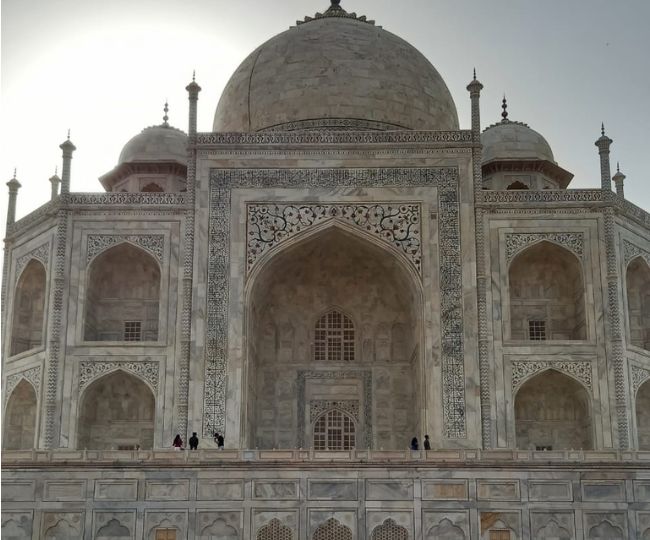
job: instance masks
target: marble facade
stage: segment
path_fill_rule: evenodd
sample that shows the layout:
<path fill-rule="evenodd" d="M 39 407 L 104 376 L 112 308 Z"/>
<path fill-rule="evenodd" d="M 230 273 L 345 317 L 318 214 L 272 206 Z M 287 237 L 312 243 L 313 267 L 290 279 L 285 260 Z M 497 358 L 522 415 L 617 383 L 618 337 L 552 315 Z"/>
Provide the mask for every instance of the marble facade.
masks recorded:
<path fill-rule="evenodd" d="M 608 137 L 600 137 L 601 189 L 566 189 L 573 175 L 558 166 L 545 139 L 524 124 L 506 119 L 481 131 L 478 80 L 471 81 L 472 129 L 459 130 L 455 105 L 437 71 L 409 45 L 334 3 L 330 10 L 278 36 L 260 54 L 260 75 L 287 110 L 270 105 L 256 117 L 234 100 L 252 64 L 245 60 L 222 97 L 211 133 L 196 133 L 199 84 L 190 83 L 189 136 L 165 123 L 145 130 L 127 144 L 115 169 L 101 178 L 107 193 L 70 193 L 71 142 L 64 143 L 63 188 L 47 205 L 8 225 L 3 278 L 2 344 L 3 424 L 3 537 L 12 538 L 248 538 L 387 539 L 650 538 L 650 214 L 611 190 Z M 355 79 L 354 92 L 329 84 L 325 98 L 309 85 L 301 96 L 295 73 L 273 86 L 271 73 L 283 40 L 301 40 L 310 27 L 323 43 L 340 38 L 364 52 L 359 36 L 377 32 L 400 52 L 382 59 L 401 71 L 416 70 L 418 83 L 431 90 L 410 110 L 384 90 L 395 74 Z M 202 438 L 199 453 L 170 451 L 176 433 L 186 440 L 195 431 Z M 408 452 L 411 437 L 429 435 L 434 452 Z M 366 117 L 341 118 L 332 113 L 346 99 Z M 315 78 L 307 49 L 295 61 Z M 295 112 L 312 99 L 317 119 Z M 168 174 L 176 175 L 151 187 L 151 171 Z M 215 431 L 225 434 L 225 451 L 216 451 Z M 385 102 L 376 114 L 376 90 Z"/>

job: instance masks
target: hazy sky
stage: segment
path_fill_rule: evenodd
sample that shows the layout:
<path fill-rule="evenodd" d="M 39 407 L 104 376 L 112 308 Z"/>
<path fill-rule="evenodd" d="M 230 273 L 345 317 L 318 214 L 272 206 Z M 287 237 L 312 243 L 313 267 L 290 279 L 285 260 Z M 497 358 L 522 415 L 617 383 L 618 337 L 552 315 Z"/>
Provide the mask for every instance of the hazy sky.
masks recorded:
<path fill-rule="evenodd" d="M 184 89 L 194 68 L 203 91 L 199 103 L 199 131 L 210 131 L 215 108 L 224 85 L 239 63 L 260 43 L 294 24 L 296 20 L 328 8 L 329 0 L 2 0 L 2 98 L 1 102 L 2 144 L 0 179 L 9 180 L 15 166 L 23 187 L 19 193 L 18 218 L 49 200 L 49 178 L 61 161 L 59 147 L 70 127 L 77 150 L 72 167 L 73 191 L 101 191 L 97 178 L 114 167 L 123 144 L 147 126 L 161 123 L 164 99 L 170 100 L 170 124 L 187 131 L 187 96 Z M 626 194 L 635 203 L 650 210 L 650 180 L 648 158 L 650 135 L 650 31 L 650 0 L 342 0 L 343 8 L 365 15 L 420 49 L 441 73 L 455 99 L 463 129 L 470 126 L 469 99 L 465 89 L 475 65 L 485 88 L 481 101 L 483 126 L 499 121 L 501 96 L 507 93 L 511 120 L 524 121 L 547 138 L 560 165 L 575 174 L 572 188 L 599 187 L 599 163 L 595 142 L 603 120 L 613 141 L 612 162 L 619 160 L 627 177 Z M 4 230 L 7 194 L 2 185 L 0 227 Z"/>

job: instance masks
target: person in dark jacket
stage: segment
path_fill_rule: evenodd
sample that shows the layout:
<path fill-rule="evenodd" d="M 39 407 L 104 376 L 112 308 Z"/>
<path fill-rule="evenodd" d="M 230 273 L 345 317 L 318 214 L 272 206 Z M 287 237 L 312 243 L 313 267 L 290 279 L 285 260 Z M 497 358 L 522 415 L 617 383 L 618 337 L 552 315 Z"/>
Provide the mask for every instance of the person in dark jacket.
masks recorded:
<path fill-rule="evenodd" d="M 413 450 L 419 450 L 419 446 L 418 439 L 415 437 L 413 437 L 412 441 L 411 439 L 410 449 Z"/>
<path fill-rule="evenodd" d="M 189 440 L 190 450 L 197 450 L 198 448 L 199 440 L 196 432 L 193 432 L 192 436 Z"/>
<path fill-rule="evenodd" d="M 429 435 L 425 435 L 424 444 L 424 450 L 431 450 L 430 440 L 429 439 Z"/>

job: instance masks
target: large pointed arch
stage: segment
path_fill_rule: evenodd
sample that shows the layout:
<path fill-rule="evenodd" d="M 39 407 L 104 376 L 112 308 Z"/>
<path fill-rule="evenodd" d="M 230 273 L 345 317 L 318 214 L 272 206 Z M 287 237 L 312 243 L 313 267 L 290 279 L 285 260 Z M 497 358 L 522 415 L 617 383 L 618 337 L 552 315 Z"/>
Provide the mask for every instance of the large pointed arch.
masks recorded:
<path fill-rule="evenodd" d="M 517 448 L 530 450 L 543 449 L 562 450 L 576 449 L 593 450 L 593 435 L 591 405 L 588 391 L 577 379 L 554 369 L 548 369 L 529 378 L 520 387 L 514 396 L 514 415 L 516 444 Z"/>
<path fill-rule="evenodd" d="M 650 350 L 650 265 L 642 256 L 638 256 L 629 262 L 626 272 L 627 314 L 629 333 L 629 338 L 632 345 L 646 350 Z"/>
<path fill-rule="evenodd" d="M 573 252 L 552 241 L 542 240 L 527 247 L 516 255 L 508 267 L 510 335 L 513 340 L 543 341 L 548 340 L 584 340 L 587 336 L 587 326 L 585 306 L 585 291 L 582 264 Z"/>
<path fill-rule="evenodd" d="M 81 396 L 77 418 L 78 425 L 77 430 L 78 448 L 94 450 L 132 448 L 149 449 L 153 447 L 155 419 L 155 396 L 146 382 L 131 373 L 118 369 L 96 379 L 86 388 Z"/>
<path fill-rule="evenodd" d="M 38 401 L 36 391 L 32 384 L 22 377 L 9 396 L 7 403 L 4 421 L 3 449 L 8 450 L 30 449 L 35 447 L 35 443 L 38 409 L 37 405 Z"/>
<path fill-rule="evenodd" d="M 19 354 L 44 345 L 45 320 L 45 313 L 47 282 L 45 266 L 39 261 L 35 259 L 31 259 L 24 268 L 18 279 L 14 296 L 10 355 Z"/>
<path fill-rule="evenodd" d="M 86 289 L 84 329 L 84 340 L 89 341 L 154 341 L 158 340 L 161 279 L 161 269 L 155 258 L 145 250 L 128 242 L 123 242 L 104 251 L 92 260 L 88 272 Z"/>
<path fill-rule="evenodd" d="M 640 385 L 637 391 L 635 399 L 636 422 L 637 430 L 638 448 L 641 450 L 650 450 L 650 378 Z"/>
<path fill-rule="evenodd" d="M 352 388 L 356 383 L 360 392 L 364 384 L 354 382 L 354 378 L 363 379 L 361 368 L 368 372 L 383 370 L 382 382 L 389 385 L 397 378 L 405 384 L 393 384 L 400 389 L 395 394 L 381 388 L 388 396 L 380 402 L 391 410 L 375 414 L 381 419 L 372 426 L 384 435 L 380 445 L 385 448 L 399 447 L 412 437 L 411 432 L 419 429 L 423 379 L 421 367 L 423 304 L 422 286 L 417 271 L 409 261 L 388 244 L 343 223 L 332 221 L 287 240 L 281 248 L 268 253 L 249 276 L 245 292 L 247 310 L 246 339 L 247 370 L 243 416 L 242 420 L 251 445 L 262 448 L 291 446 L 312 440 L 309 433 L 298 435 L 297 428 L 309 429 L 313 420 L 308 417 L 309 403 L 315 399 L 342 399 L 362 402 L 365 398 L 354 394 Z M 311 322 L 335 308 L 355 322 L 354 361 L 314 362 L 315 326 Z M 325 379 L 343 376 L 349 379 L 350 394 L 338 393 L 327 386 Z M 296 387 L 298 379 L 306 381 L 306 392 L 299 392 Z M 392 335 L 400 337 L 399 348 L 391 345 Z M 313 371 L 327 370 L 330 375 L 312 375 Z M 400 350 L 399 358 L 391 358 L 394 350 Z"/>

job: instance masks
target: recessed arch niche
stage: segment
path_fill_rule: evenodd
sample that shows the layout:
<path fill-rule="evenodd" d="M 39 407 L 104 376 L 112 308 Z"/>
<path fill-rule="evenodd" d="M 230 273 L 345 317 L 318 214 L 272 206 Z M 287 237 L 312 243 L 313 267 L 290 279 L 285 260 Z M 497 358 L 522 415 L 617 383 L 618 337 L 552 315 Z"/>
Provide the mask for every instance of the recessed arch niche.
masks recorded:
<path fill-rule="evenodd" d="M 357 411 L 356 448 L 404 448 L 419 428 L 421 406 L 420 377 L 421 293 L 420 286 L 407 261 L 401 260 L 389 246 L 383 247 L 362 234 L 337 224 L 301 238 L 267 258 L 249 284 L 247 298 L 247 396 L 244 420 L 250 445 L 260 448 L 313 447 L 314 412 L 343 406 Z M 348 320 L 354 336 L 354 345 L 347 344 L 347 354 L 322 355 L 323 316 L 339 312 L 341 321 Z M 342 329 L 340 338 L 349 339 Z M 372 431 L 365 429 L 372 422 Z"/>
<path fill-rule="evenodd" d="M 545 449 L 560 450 L 579 449 L 588 450 L 593 449 L 591 408 L 589 396 L 585 388 L 571 377 L 552 369 L 538 374 L 525 382 L 516 393 L 514 410 L 515 416 L 516 448 L 528 450 Z"/>
<path fill-rule="evenodd" d="M 643 349 L 650 350 L 650 267 L 646 261 L 641 257 L 637 257 L 629 263 L 626 273 L 627 301 L 630 340 L 632 345 Z"/>
<path fill-rule="evenodd" d="M 158 335 L 161 273 L 157 262 L 147 251 L 128 243 L 122 243 L 103 252 L 94 259 L 89 267 L 85 308 L 84 339 L 87 341 L 157 341 Z"/>
<path fill-rule="evenodd" d="M 13 307 L 13 315 L 11 341 L 11 356 L 42 346 L 43 341 L 46 289 L 46 271 L 44 265 L 36 259 L 31 259 L 26 266 L 18 279 Z"/>
<path fill-rule="evenodd" d="M 586 340 L 585 290 L 581 263 L 572 252 L 552 242 L 542 241 L 532 245 L 516 255 L 510 265 L 508 274 L 509 282 L 511 340 Z"/>
<path fill-rule="evenodd" d="M 35 439 L 37 415 L 37 397 L 33 386 L 26 379 L 21 379 L 10 395 L 7 404 L 4 422 L 3 448 L 7 450 L 30 449 L 35 447 Z"/>
<path fill-rule="evenodd" d="M 638 440 L 638 448 L 641 450 L 650 450 L 650 378 L 640 386 L 637 392 L 635 403 Z"/>
<path fill-rule="evenodd" d="M 95 450 L 110 449 L 151 449 L 153 445 L 155 414 L 155 397 L 149 386 L 137 377 L 121 370 L 117 370 L 102 377 L 91 383 L 82 395 L 78 417 L 78 448 Z"/>

